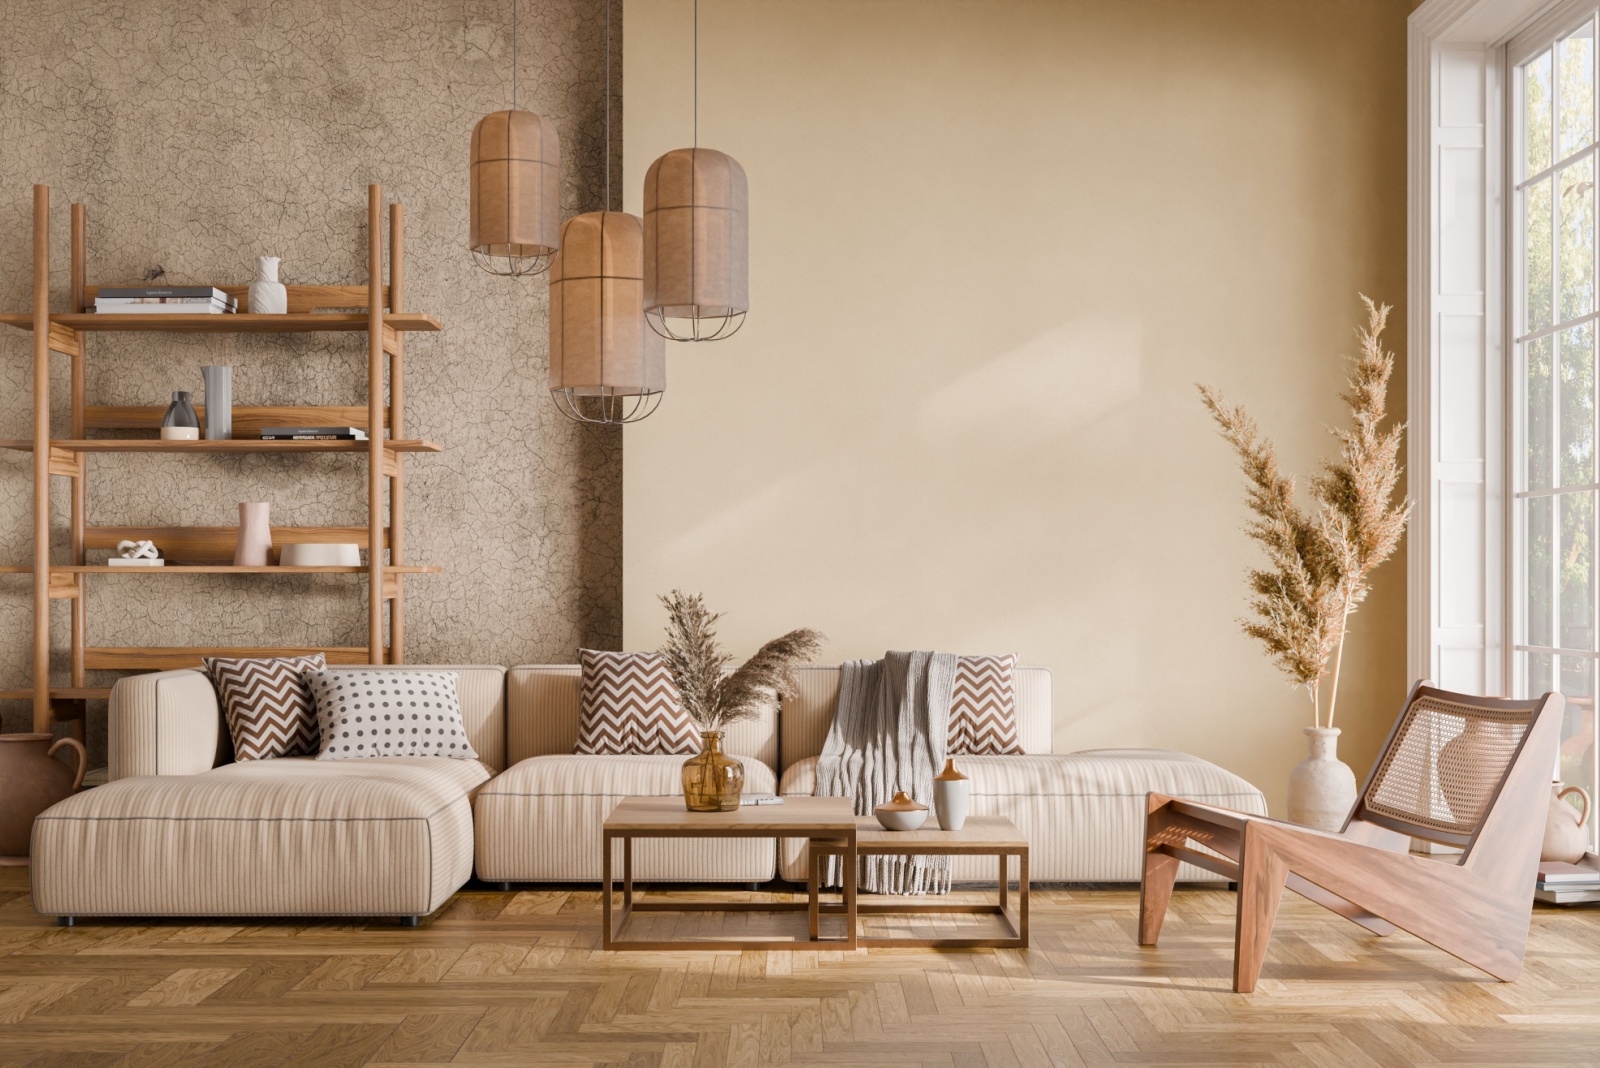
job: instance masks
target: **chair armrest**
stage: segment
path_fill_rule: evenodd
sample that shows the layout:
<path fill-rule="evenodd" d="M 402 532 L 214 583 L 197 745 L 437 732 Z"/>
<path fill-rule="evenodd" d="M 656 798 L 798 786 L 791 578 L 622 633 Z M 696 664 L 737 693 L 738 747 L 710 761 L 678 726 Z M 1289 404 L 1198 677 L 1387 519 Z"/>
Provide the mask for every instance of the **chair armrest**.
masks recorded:
<path fill-rule="evenodd" d="M 108 704 L 108 779 L 161 775 L 192 775 L 207 771 L 226 760 L 228 738 L 223 728 L 216 694 L 210 679 L 198 670 L 186 669 L 124 677 L 113 686 Z"/>

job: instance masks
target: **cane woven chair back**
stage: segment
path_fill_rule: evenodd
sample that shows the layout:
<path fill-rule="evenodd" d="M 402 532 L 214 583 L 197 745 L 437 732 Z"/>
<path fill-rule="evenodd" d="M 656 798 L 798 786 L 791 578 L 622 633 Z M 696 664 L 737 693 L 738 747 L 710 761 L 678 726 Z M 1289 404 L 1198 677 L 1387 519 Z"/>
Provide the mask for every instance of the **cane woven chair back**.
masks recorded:
<path fill-rule="evenodd" d="M 1354 816 L 1412 836 L 1442 844 L 1462 846 L 1468 845 L 1496 800 L 1543 701 L 1511 701 L 1465 695 L 1419 686 L 1406 706 L 1363 791 Z"/>

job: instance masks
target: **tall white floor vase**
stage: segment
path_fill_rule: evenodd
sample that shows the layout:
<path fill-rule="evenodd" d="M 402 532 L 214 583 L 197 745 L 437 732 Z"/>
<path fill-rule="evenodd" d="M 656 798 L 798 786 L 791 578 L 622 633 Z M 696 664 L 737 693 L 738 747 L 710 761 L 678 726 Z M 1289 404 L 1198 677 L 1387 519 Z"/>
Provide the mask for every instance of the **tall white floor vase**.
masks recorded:
<path fill-rule="evenodd" d="M 1292 823 L 1334 832 L 1341 829 L 1356 800 L 1356 781 L 1352 769 L 1337 759 L 1337 740 L 1341 732 L 1338 728 L 1308 727 L 1304 729 L 1309 744 L 1309 757 L 1291 770 L 1289 786 L 1289 818 Z"/>

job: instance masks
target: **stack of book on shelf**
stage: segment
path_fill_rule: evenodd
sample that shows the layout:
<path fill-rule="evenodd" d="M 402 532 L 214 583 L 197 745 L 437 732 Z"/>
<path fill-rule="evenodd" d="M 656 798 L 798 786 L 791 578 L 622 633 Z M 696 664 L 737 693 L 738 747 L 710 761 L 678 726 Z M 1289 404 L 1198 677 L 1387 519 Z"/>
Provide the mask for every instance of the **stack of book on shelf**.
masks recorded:
<path fill-rule="evenodd" d="M 1551 861 L 1543 861 L 1539 864 L 1535 896 L 1537 900 L 1555 904 L 1568 904 L 1600 902 L 1600 868 L 1592 866 L 1597 860 L 1592 852 L 1579 864 Z"/>
<path fill-rule="evenodd" d="M 237 312 L 237 300 L 215 287 L 202 286 L 198 287 L 101 287 L 97 292 L 94 309 L 98 313 L 125 314 L 225 314 Z"/>
<path fill-rule="evenodd" d="M 338 441 L 364 441 L 369 439 L 366 431 L 353 427 L 263 427 L 260 432 L 260 440 L 299 441 L 331 440 Z"/>

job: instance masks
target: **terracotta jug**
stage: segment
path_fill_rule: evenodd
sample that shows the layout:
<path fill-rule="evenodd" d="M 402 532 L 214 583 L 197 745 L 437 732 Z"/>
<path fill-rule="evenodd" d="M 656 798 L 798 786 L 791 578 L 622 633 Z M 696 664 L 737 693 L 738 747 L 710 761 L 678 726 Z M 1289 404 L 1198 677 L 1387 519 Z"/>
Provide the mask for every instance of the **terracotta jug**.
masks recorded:
<path fill-rule="evenodd" d="M 39 814 L 78 790 L 87 769 L 87 755 L 83 745 L 69 736 L 55 741 L 48 733 L 0 734 L 0 859 L 19 860 L 28 857 L 33 823 Z M 76 772 L 71 771 L 63 763 L 52 758 L 54 753 L 64 746 L 74 750 L 77 760 Z"/>
<path fill-rule="evenodd" d="M 1581 862 L 1587 851 L 1587 836 L 1584 832 L 1590 809 L 1590 798 L 1586 791 L 1576 785 L 1560 788 L 1558 784 L 1552 792 L 1541 852 L 1541 861 Z M 1575 793 L 1583 803 L 1581 811 L 1565 802 L 1564 797 Z"/>

